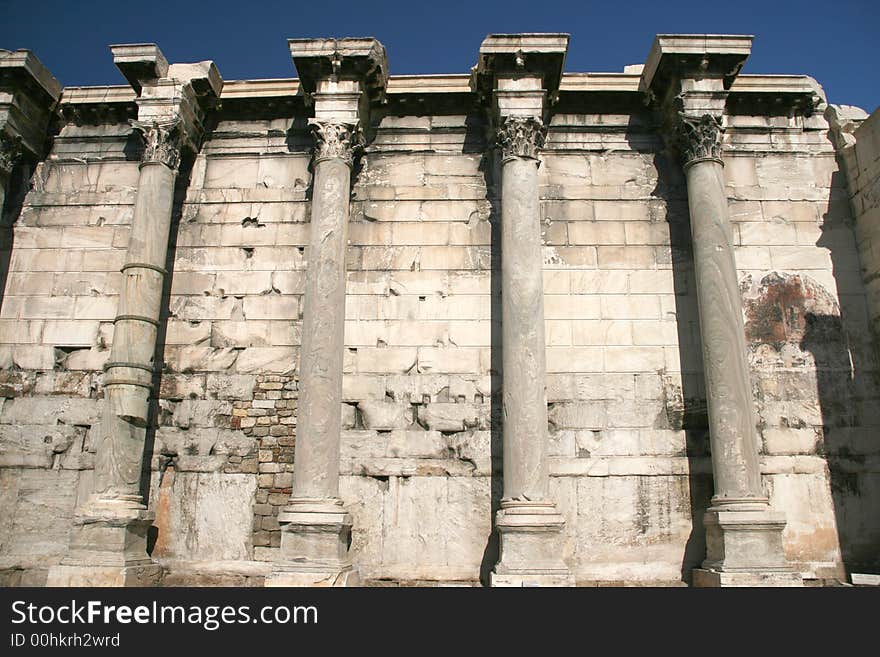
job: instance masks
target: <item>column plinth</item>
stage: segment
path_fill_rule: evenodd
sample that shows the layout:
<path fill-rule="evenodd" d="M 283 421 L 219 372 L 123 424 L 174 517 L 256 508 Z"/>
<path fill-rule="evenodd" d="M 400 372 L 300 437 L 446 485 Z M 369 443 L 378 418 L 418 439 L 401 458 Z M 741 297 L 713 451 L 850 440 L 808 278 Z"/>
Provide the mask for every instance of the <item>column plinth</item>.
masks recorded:
<path fill-rule="evenodd" d="M 500 538 L 500 550 L 499 561 L 491 575 L 491 585 L 495 587 L 550 586 L 574 586 L 573 575 L 561 558 L 562 550 L 562 532 L 565 521 L 552 501 L 533 502 L 503 499 L 495 522 Z"/>
<path fill-rule="evenodd" d="M 278 516 L 278 520 L 282 527 L 281 560 L 266 579 L 266 586 L 273 587 L 300 586 L 356 586 L 359 582 L 359 574 L 352 564 L 348 551 L 353 520 L 344 507 L 340 498 L 316 498 L 294 497 Z"/>

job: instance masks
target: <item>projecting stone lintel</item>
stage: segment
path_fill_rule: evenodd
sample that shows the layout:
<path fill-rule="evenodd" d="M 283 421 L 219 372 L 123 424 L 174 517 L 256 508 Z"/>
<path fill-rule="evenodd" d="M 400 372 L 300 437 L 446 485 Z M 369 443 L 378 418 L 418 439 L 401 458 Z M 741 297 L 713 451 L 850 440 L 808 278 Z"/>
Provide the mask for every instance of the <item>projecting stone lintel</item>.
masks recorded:
<path fill-rule="evenodd" d="M 148 43 L 140 44 L 127 44 L 109 45 L 113 57 L 114 63 L 138 95 L 143 83 L 161 78 L 166 77 L 169 65 L 163 54 L 156 44 Z"/>
<path fill-rule="evenodd" d="M 21 156 L 39 159 L 44 153 L 49 122 L 54 113 L 61 94 L 61 86 L 35 55 L 27 50 L 9 51 L 0 49 L 0 136 L 5 136 L 4 151 L 8 157 L 0 164 L 14 164 L 13 160 Z"/>
<path fill-rule="evenodd" d="M 309 95 L 319 90 L 318 85 L 321 80 L 331 78 L 338 80 L 355 80 L 361 83 L 363 91 L 371 103 L 378 104 L 384 102 L 388 81 L 388 62 L 384 46 L 374 38 L 341 38 L 289 39 L 288 43 L 291 55 L 299 76 L 299 80 L 301 91 Z"/>
<path fill-rule="evenodd" d="M 570 38 L 568 34 L 560 33 L 524 33 L 522 34 L 493 34 L 486 37 L 480 47 L 477 65 L 473 68 L 471 78 L 471 88 L 484 98 L 489 98 L 493 92 L 499 88 L 499 79 L 538 78 L 541 82 L 539 88 L 544 90 L 552 100 L 558 92 L 564 68 Z"/>
<path fill-rule="evenodd" d="M 115 63 L 137 94 L 137 121 L 131 122 L 144 136 L 146 147 L 144 161 L 160 161 L 172 168 L 176 168 L 180 149 L 197 151 L 204 131 L 205 115 L 218 104 L 224 82 L 213 61 L 169 64 L 155 44 L 110 45 Z"/>
<path fill-rule="evenodd" d="M 662 34 L 656 36 L 641 75 L 640 88 L 644 93 L 650 93 L 657 97 L 662 97 L 667 87 L 676 80 L 688 78 L 699 79 L 716 78 L 722 81 L 724 90 L 729 89 L 750 54 L 753 37 L 749 35 L 706 35 Z"/>

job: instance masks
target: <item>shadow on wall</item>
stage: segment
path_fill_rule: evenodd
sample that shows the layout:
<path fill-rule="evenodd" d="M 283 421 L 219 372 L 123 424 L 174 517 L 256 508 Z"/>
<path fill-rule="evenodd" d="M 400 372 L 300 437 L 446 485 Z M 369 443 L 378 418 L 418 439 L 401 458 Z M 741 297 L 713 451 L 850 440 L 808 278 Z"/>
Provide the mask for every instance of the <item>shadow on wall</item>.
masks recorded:
<path fill-rule="evenodd" d="M 490 417 L 490 499 L 491 529 L 480 565 L 479 577 L 481 585 L 488 587 L 490 583 L 490 576 L 500 556 L 499 536 L 496 526 L 496 517 L 503 493 L 503 372 L 502 303 L 501 260 L 503 256 L 501 249 L 500 164 L 491 143 L 487 144 L 485 138 L 487 127 L 485 122 L 476 117 L 469 117 L 466 121 L 467 130 L 463 152 L 481 153 L 480 170 L 484 176 L 490 209 L 489 221 L 491 226 L 490 313 L 490 386 L 491 394 Z"/>
<path fill-rule="evenodd" d="M 34 172 L 34 166 L 28 162 L 23 162 L 15 166 L 9 178 L 4 204 L 0 209 L 0 309 L 2 309 L 10 269 L 14 243 L 14 225 L 20 216 L 25 197 L 28 191 L 31 178 Z"/>
<path fill-rule="evenodd" d="M 170 308 L 171 290 L 173 282 L 179 229 L 184 203 L 189 185 L 194 161 L 193 156 L 189 156 L 182 161 L 176 181 L 165 269 L 167 273 L 163 281 L 156 344 L 153 360 L 154 364 L 153 385 L 143 455 L 141 475 L 141 489 L 145 505 L 150 506 L 152 475 L 152 465 L 156 435 L 161 419 L 159 403 L 163 372 L 165 368 L 164 356 Z M 147 553 L 152 554 L 159 536 L 159 525 L 162 519 L 158 517 L 156 523 L 149 528 L 147 539 Z M 156 494 L 166 473 L 164 467 L 160 472 L 156 484 Z M 163 459 L 162 464 L 166 467 L 174 467 L 171 461 Z"/>
<path fill-rule="evenodd" d="M 880 444 L 880 363 L 872 338 L 866 305 L 866 289 L 858 268 L 858 256 L 854 240 L 854 223 L 846 194 L 846 179 L 840 170 L 832 174 L 832 191 L 828 207 L 823 216 L 822 235 L 815 245 L 829 250 L 840 305 L 838 314 L 806 313 L 800 348 L 811 353 L 815 360 L 816 384 L 822 419 L 821 441 L 828 463 L 836 522 L 844 566 L 848 575 L 854 572 L 880 573 L 880 473 L 877 468 L 877 455 Z"/>
<path fill-rule="evenodd" d="M 822 235 L 815 245 L 830 251 L 836 296 L 808 275 L 773 271 L 756 280 L 744 280 L 747 343 L 755 360 L 764 362 L 765 375 L 759 382 L 755 395 L 764 408 L 762 423 L 772 422 L 772 426 L 763 426 L 764 449 L 772 455 L 818 454 L 827 460 L 837 536 L 831 528 L 815 527 L 813 533 L 802 535 L 800 548 L 808 553 L 834 555 L 839 544 L 846 573 L 876 571 L 880 545 L 880 516 L 877 512 L 879 476 L 872 470 L 871 451 L 875 453 L 880 415 L 876 356 L 872 353 L 864 285 L 857 267 L 857 251 L 853 240 L 852 219 L 844 198 L 843 204 L 833 196 L 846 184 L 838 172 L 832 177 L 832 198 L 823 216 Z M 843 573 L 816 573 L 820 577 L 838 577 Z M 808 500 L 804 500 L 804 510 L 812 510 Z"/>
<path fill-rule="evenodd" d="M 692 570 L 700 566 L 706 555 L 706 546 L 703 516 L 713 493 L 712 474 L 706 472 L 710 451 L 709 432 L 695 276 L 686 186 L 683 171 L 676 158 L 666 149 L 659 150 L 655 145 L 655 165 L 658 177 L 652 196 L 664 201 L 670 237 L 669 255 L 674 285 L 679 360 L 681 375 L 680 386 L 674 377 L 664 376 L 664 398 L 668 429 L 685 431 L 685 455 L 688 460 L 688 497 L 691 519 L 691 530 L 683 550 L 681 568 L 681 580 L 689 585 L 692 583 Z M 638 142 L 631 142 L 635 149 Z"/>

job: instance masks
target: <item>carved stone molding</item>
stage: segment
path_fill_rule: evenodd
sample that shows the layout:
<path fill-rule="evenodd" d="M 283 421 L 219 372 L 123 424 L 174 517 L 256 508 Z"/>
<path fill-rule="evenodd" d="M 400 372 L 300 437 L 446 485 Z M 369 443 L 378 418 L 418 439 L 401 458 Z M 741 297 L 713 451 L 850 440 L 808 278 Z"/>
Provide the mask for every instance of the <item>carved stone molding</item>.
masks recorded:
<path fill-rule="evenodd" d="M 722 163 L 722 148 L 723 130 L 720 116 L 706 113 L 699 116 L 688 115 L 683 112 L 678 112 L 676 127 L 676 141 L 683 163 L 685 167 L 702 160 L 714 160 Z"/>
<path fill-rule="evenodd" d="M 505 118 L 497 132 L 497 142 L 502 152 L 502 159 L 518 157 L 537 159 L 545 141 L 546 129 L 541 120 L 535 117 L 527 116 L 510 116 Z"/>
<path fill-rule="evenodd" d="M 310 123 L 316 142 L 314 157 L 315 163 L 327 159 L 342 159 L 350 168 L 362 148 L 363 140 L 358 124 L 322 121 L 312 119 Z"/>
<path fill-rule="evenodd" d="M 179 166 L 182 142 L 181 120 L 177 119 L 168 121 L 156 121 L 148 122 L 132 120 L 131 124 L 133 128 L 141 133 L 145 143 L 145 147 L 141 163 L 157 162 L 165 165 L 173 170 Z"/>
<path fill-rule="evenodd" d="M 17 162 L 21 155 L 21 138 L 11 136 L 5 133 L 0 133 L 0 173 L 9 175 Z"/>

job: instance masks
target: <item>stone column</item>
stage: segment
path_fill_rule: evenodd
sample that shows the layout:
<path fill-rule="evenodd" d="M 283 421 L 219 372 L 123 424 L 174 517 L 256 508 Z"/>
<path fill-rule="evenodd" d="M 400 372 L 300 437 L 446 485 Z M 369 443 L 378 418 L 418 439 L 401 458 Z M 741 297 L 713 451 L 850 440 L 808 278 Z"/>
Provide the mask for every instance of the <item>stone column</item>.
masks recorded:
<path fill-rule="evenodd" d="M 387 67 L 383 47 L 374 39 L 290 40 L 290 48 L 304 88 L 315 106 L 315 117 L 310 122 L 316 142 L 314 153 L 311 216 L 299 375 L 300 392 L 295 461 L 291 500 L 277 517 L 283 529 L 279 560 L 266 580 L 266 586 L 353 586 L 360 580 L 348 553 L 353 520 L 339 497 L 339 453 L 340 447 L 345 305 L 345 262 L 350 204 L 352 169 L 361 144 L 361 127 L 367 125 L 371 98 L 383 92 Z"/>
<path fill-rule="evenodd" d="M 665 77 L 666 88 L 654 87 L 661 94 L 670 144 L 680 155 L 686 177 L 707 399 L 714 484 L 714 494 L 703 520 L 706 529 L 707 557 L 701 569 L 694 570 L 693 579 L 695 586 L 798 585 L 802 580 L 786 563 L 782 539 L 785 514 L 772 511 L 762 486 L 756 421 L 745 339 L 742 304 L 735 261 L 725 188 L 722 154 L 723 118 L 728 89 L 750 50 L 751 37 L 666 35 L 658 37 L 642 76 L 649 86 Z"/>
<path fill-rule="evenodd" d="M 93 492 L 77 513 L 69 552 L 59 567 L 50 570 L 49 586 L 124 586 L 157 585 L 162 570 L 146 553 L 146 538 L 154 516 L 145 506 L 141 480 L 144 463 L 151 456 L 143 453 L 153 388 L 154 362 L 172 214 L 175 185 L 182 148 L 195 149 L 201 134 L 201 107 L 192 82 L 203 82 L 213 98 L 220 92 L 207 81 L 216 71 L 209 61 L 198 65 L 176 65 L 180 78 L 162 77 L 142 82 L 138 113 L 144 120 L 132 121 L 133 127 L 143 136 L 144 144 L 129 243 L 126 255 L 112 345 L 104 379 L 105 403 L 96 448 Z M 129 54 L 130 46 L 114 46 L 116 59 Z"/>
<path fill-rule="evenodd" d="M 350 207 L 351 171 L 358 133 L 356 124 L 313 121 L 312 126 L 316 140 L 311 217 L 300 364 L 300 393 L 293 483 L 290 503 L 278 516 L 283 528 L 281 551 L 282 560 L 308 559 L 311 563 L 307 573 L 276 571 L 267 584 L 275 586 L 356 583 L 356 574 L 348 557 L 352 520 L 339 497 L 339 455 L 341 431 L 342 376 L 344 347 L 345 291 L 345 258 Z"/>
<path fill-rule="evenodd" d="M 501 230 L 503 413 L 503 495 L 496 525 L 500 535 L 500 558 L 492 577 L 492 586 L 551 585 L 570 585 L 571 576 L 561 558 L 561 533 L 564 521 L 549 496 L 547 415 L 543 288 L 543 260 L 538 189 L 538 150 L 543 143 L 545 126 L 535 117 L 508 116 L 497 131 L 501 152 Z"/>
<path fill-rule="evenodd" d="M 548 497 L 547 441 L 547 409 L 545 383 L 545 354 L 543 292 L 543 259 L 538 192 L 538 151 L 544 140 L 544 127 L 537 117 L 506 117 L 498 132 L 498 140 L 501 150 L 501 213 L 503 368 L 503 418 L 504 508 L 513 508 L 512 501 L 543 503 Z"/>
<path fill-rule="evenodd" d="M 473 85 L 487 101 L 491 94 L 492 112 L 501 159 L 501 216 L 503 467 L 503 494 L 495 525 L 499 533 L 500 557 L 491 576 L 491 586 L 570 586 L 575 582 L 563 559 L 562 531 L 565 523 L 549 493 L 546 379 L 543 294 L 543 247 L 541 235 L 538 180 L 539 154 L 545 135 L 544 119 L 561 78 L 568 41 L 568 34 L 530 34 L 526 35 L 491 35 L 481 44 L 479 61 L 474 73 Z"/>

